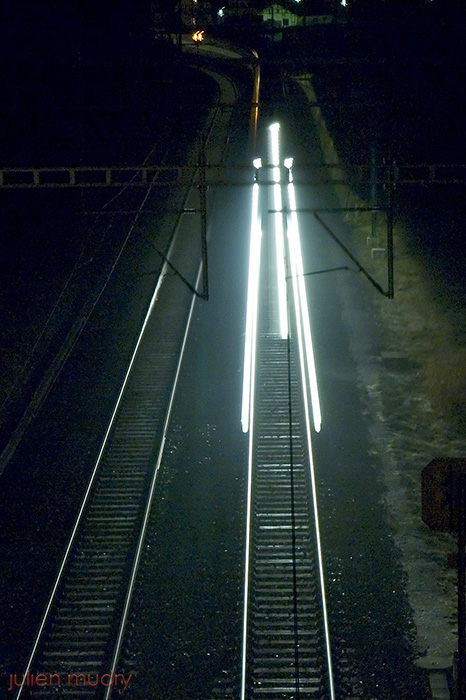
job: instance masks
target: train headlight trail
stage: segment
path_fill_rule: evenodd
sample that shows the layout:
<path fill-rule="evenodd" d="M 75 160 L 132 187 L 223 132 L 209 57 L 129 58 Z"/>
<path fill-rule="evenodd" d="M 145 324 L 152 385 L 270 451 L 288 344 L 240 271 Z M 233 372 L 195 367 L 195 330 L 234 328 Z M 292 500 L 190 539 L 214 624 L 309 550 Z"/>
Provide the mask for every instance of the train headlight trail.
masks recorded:
<path fill-rule="evenodd" d="M 291 274 L 296 319 L 297 333 L 303 390 L 304 410 L 311 482 L 311 486 L 317 549 L 319 576 L 322 599 L 322 607 L 326 644 L 326 653 L 329 672 L 329 690 L 331 700 L 335 700 L 335 690 L 334 686 L 330 636 L 326 598 L 325 579 L 321 543 L 317 495 L 310 425 L 309 404 L 307 386 L 309 384 L 314 426 L 317 433 L 321 429 L 321 415 L 312 342 L 306 293 L 304 281 L 302 258 L 296 202 L 294 186 L 290 172 L 290 181 L 287 188 L 289 209 L 287 232 L 289 250 Z"/>
<path fill-rule="evenodd" d="M 243 432 L 249 432 L 247 504 L 246 529 L 244 591 L 243 634 L 241 681 L 241 698 L 245 700 L 246 684 L 247 634 L 249 587 L 250 546 L 251 534 L 252 480 L 253 443 L 252 438 L 254 414 L 253 415 L 254 400 L 256 353 L 259 286 L 262 230 L 259 215 L 259 186 L 256 181 L 253 186 L 251 222 L 249 267 L 245 343 L 243 385 L 242 408 L 242 415 L 241 419 Z M 261 166 L 260 158 L 253 161 L 257 172 Z"/>
<path fill-rule="evenodd" d="M 271 158 L 273 184 L 274 219 L 276 250 L 277 282 L 279 313 L 280 335 L 282 339 L 288 338 L 288 321 L 286 287 L 285 256 L 284 245 L 283 216 L 283 211 L 280 164 L 280 152 L 279 135 L 280 125 L 274 122 L 269 128 L 269 143 Z"/>
<path fill-rule="evenodd" d="M 321 414 L 304 273 L 295 190 L 292 175 L 292 158 L 285 159 L 284 166 L 289 174 L 286 184 L 282 175 L 284 170 L 280 163 L 280 124 L 271 124 L 268 130 L 268 165 L 272 174 L 270 187 L 259 187 L 259 172 L 262 164 L 259 158 L 253 164 L 255 169 L 252 202 L 244 361 L 243 388 L 241 421 L 243 433 L 249 433 L 244 591 L 243 627 L 240 700 L 247 700 L 251 690 L 248 686 L 248 677 L 251 672 L 248 667 L 250 610 L 254 610 L 254 580 L 252 573 L 256 555 L 254 541 L 255 505 L 252 497 L 253 485 L 256 474 L 263 476 L 268 465 L 261 462 L 256 453 L 256 444 L 264 430 L 264 408 L 255 410 L 255 395 L 262 396 L 264 388 L 256 385 L 256 364 L 262 358 L 256 358 L 260 348 L 269 347 L 278 338 L 296 340 L 299 371 L 297 376 L 301 376 L 303 409 L 302 430 L 306 434 L 310 487 L 306 492 L 311 508 L 309 514 L 314 521 L 316 547 L 315 554 L 318 564 L 317 585 L 319 589 L 323 616 L 325 654 L 328 672 L 329 700 L 335 700 L 329 626 L 327 613 L 325 584 L 312 445 L 311 413 L 315 432 L 321 431 Z M 259 308 L 261 276 L 262 232 L 259 212 L 260 196 L 265 191 L 273 207 L 274 246 L 268 236 L 263 244 L 267 251 L 275 249 L 271 273 L 277 287 L 272 296 L 278 301 L 271 306 L 278 311 L 279 327 L 264 336 L 258 337 L 258 321 L 262 314 Z M 295 327 L 291 338 L 291 318 L 287 313 L 294 308 Z M 275 315 L 271 313 L 272 325 L 276 324 Z M 272 464 L 271 485 L 274 483 Z"/>
<path fill-rule="evenodd" d="M 307 299 L 304 278 L 304 273 L 300 240 L 294 183 L 290 181 L 287 188 L 288 192 L 289 211 L 288 228 L 288 240 L 290 252 L 290 262 L 291 272 L 295 294 L 295 302 L 297 317 L 299 309 L 300 323 L 297 318 L 298 328 L 298 338 L 303 337 L 307 372 L 303 372 L 303 377 L 307 376 L 308 387 L 310 392 L 314 426 L 315 432 L 320 432 L 322 420 L 312 340 Z"/>
<path fill-rule="evenodd" d="M 262 231 L 259 216 L 259 186 L 256 181 L 253 186 L 250 243 L 249 269 L 247 301 L 243 381 L 242 406 L 241 422 L 243 432 L 248 433 L 254 396 L 254 383 L 257 329 L 257 311 L 260 270 L 261 244 Z M 255 168 L 260 167 L 259 162 L 255 161 Z"/>

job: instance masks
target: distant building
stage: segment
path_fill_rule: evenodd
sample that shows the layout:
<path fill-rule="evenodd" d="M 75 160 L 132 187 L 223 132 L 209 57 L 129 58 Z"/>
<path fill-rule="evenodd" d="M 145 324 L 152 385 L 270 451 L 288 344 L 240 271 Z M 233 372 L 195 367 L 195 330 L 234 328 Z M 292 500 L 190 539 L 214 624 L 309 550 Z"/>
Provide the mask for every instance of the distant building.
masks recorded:
<path fill-rule="evenodd" d="M 263 24 L 271 31 L 273 40 L 280 41 L 283 36 L 283 30 L 289 28 L 304 27 L 329 25 L 335 22 L 336 17 L 332 14 L 317 14 L 313 15 L 305 14 L 300 8 L 294 13 L 288 5 L 277 2 L 270 5 L 261 12 Z"/>
<path fill-rule="evenodd" d="M 277 3 L 275 3 L 265 8 L 262 12 L 262 20 L 271 27 L 280 28 L 291 26 L 295 26 L 302 23 L 303 18 L 292 12 L 287 8 Z"/>
<path fill-rule="evenodd" d="M 262 21 L 277 28 L 283 28 L 297 26 L 306 26 L 314 24 L 330 24 L 334 22 L 335 18 L 333 14 L 321 14 L 311 15 L 298 12 L 293 12 L 286 6 L 279 3 L 275 3 L 265 8 L 262 12 Z"/>

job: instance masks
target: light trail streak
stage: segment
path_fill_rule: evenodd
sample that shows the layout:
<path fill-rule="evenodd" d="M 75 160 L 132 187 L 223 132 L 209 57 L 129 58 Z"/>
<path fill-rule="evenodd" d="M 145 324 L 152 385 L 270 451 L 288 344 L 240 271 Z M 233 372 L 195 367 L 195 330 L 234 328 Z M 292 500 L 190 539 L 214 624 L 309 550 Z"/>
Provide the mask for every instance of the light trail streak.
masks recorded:
<path fill-rule="evenodd" d="M 243 614 L 243 633 L 241 675 L 241 699 L 244 700 L 246 691 L 247 636 L 249 599 L 250 546 L 251 532 L 252 486 L 253 436 L 256 357 L 257 326 L 258 314 L 258 298 L 260 275 L 261 241 L 262 235 L 261 224 L 259 218 L 259 186 L 256 182 L 253 187 L 251 222 L 250 250 L 245 347 L 243 386 L 242 417 L 242 426 L 243 432 L 249 432 L 247 503 L 245 545 L 244 599 Z M 259 161 L 255 161 L 254 165 L 257 170 L 260 166 Z"/>
<path fill-rule="evenodd" d="M 286 286 L 285 256 L 283 222 L 283 209 L 281 189 L 280 183 L 273 186 L 274 196 L 274 204 L 275 212 L 274 216 L 277 274 L 278 302 L 279 304 L 279 315 L 280 335 L 282 339 L 288 338 L 288 314 L 287 309 Z M 278 168 L 273 170 L 280 172 Z"/>
<path fill-rule="evenodd" d="M 296 208 L 294 186 L 291 181 L 288 186 L 288 196 L 290 210 L 288 220 L 288 237 L 292 285 L 294 300 L 302 383 L 306 436 L 308 445 L 309 465 L 314 516 L 319 574 L 319 578 L 322 600 L 322 609 L 324 625 L 330 699 L 335 700 L 330 634 L 326 598 L 325 579 L 321 543 L 317 495 L 311 433 L 311 427 L 307 383 L 311 381 L 312 376 L 311 397 L 315 431 L 320 431 L 321 419 L 317 388 L 317 384 L 307 301 L 303 275 L 302 255 L 299 237 L 299 226 Z M 316 416 L 318 421 L 316 428 Z"/>
<path fill-rule="evenodd" d="M 303 391 L 304 399 L 304 408 L 306 428 L 306 435 L 308 444 L 309 466 L 311 481 L 311 488 L 313 504 L 317 552 L 318 559 L 319 577 L 322 599 L 322 610 L 324 625 L 326 648 L 326 655 L 327 659 L 330 700 L 336 700 L 333 675 L 333 666 L 331 650 L 330 630 L 329 626 L 326 596 L 325 578 L 322 553 L 319 518 L 314 464 L 311 435 L 309 405 L 307 394 Z"/>
<path fill-rule="evenodd" d="M 241 679 L 240 700 L 245 700 L 246 696 L 247 660 L 248 630 L 249 600 L 250 557 L 251 524 L 252 512 L 252 487 L 253 465 L 253 442 L 254 420 L 254 413 L 252 412 L 250 420 L 249 442 L 248 455 L 248 475 L 247 498 L 246 532 L 244 582 L 243 607 L 243 630 L 242 649 L 241 672 Z M 251 402 L 254 401 L 255 386 L 253 381 L 251 395 Z M 255 366 L 252 374 L 255 374 Z"/>
<path fill-rule="evenodd" d="M 255 364 L 257 329 L 257 311 L 260 270 L 261 242 L 262 232 L 259 217 L 259 185 L 255 182 L 253 186 L 252 202 L 250 248 L 247 305 L 245 339 L 242 404 L 241 422 L 243 433 L 248 432 L 253 408 L 253 399 Z"/>
<path fill-rule="evenodd" d="M 293 284 L 296 280 L 297 291 L 295 298 L 296 309 L 300 311 L 306 360 L 307 380 L 311 398 L 314 428 L 316 432 L 320 432 L 322 420 L 314 355 L 310 323 L 310 318 L 304 278 L 304 272 L 300 239 L 294 184 L 290 182 L 288 186 L 289 213 L 288 238 L 290 250 L 290 258 Z"/>
<path fill-rule="evenodd" d="M 285 245 L 284 224 L 284 208 L 282 190 L 280 162 L 279 125 L 274 123 L 269 129 L 269 162 L 272 167 L 272 190 L 274 209 L 277 283 L 281 338 L 287 338 L 289 331 L 286 268 L 286 256 L 288 255 L 296 319 L 297 334 L 303 394 L 305 429 L 308 446 L 310 477 L 315 527 L 324 630 L 329 681 L 330 700 L 335 700 L 329 627 L 327 609 L 314 465 L 312 449 L 310 410 L 311 402 L 314 430 L 319 433 L 321 426 L 321 415 L 308 305 L 305 286 L 294 184 L 290 181 L 287 188 L 289 212 L 287 218 L 287 236 L 288 246 Z M 259 187 L 256 182 L 253 187 L 248 289 L 245 340 L 242 409 L 241 421 L 243 432 L 249 432 L 246 531 L 243 622 L 240 700 L 246 700 L 250 560 L 250 541 L 251 537 L 254 422 L 254 407 L 259 286 L 260 279 L 261 227 L 259 220 Z M 257 159 L 253 165 L 258 171 L 260 164 Z M 287 161 L 286 167 L 291 167 L 291 161 Z"/>
<path fill-rule="evenodd" d="M 275 184 L 273 186 L 275 240 L 276 250 L 277 280 L 279 314 L 279 319 L 280 335 L 282 339 L 288 338 L 288 319 L 286 289 L 285 252 L 284 246 L 283 207 L 281 185 L 280 163 L 279 124 L 275 123 L 269 127 L 269 141 L 271 157 L 272 173 L 272 178 Z"/>
<path fill-rule="evenodd" d="M 275 123 L 269 126 L 269 132 L 270 158 L 270 164 L 274 166 L 279 166 L 279 133 L 280 127 L 279 123 Z"/>

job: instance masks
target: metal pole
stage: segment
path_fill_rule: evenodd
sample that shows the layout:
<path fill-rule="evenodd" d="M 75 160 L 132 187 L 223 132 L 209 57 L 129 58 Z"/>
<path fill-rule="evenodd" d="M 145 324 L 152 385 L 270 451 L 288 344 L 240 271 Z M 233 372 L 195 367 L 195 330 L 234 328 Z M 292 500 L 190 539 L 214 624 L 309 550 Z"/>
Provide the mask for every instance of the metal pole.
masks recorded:
<path fill-rule="evenodd" d="M 201 246 L 202 262 L 203 286 L 202 299 L 209 300 L 208 277 L 207 237 L 207 211 L 206 194 L 207 190 L 206 181 L 206 169 L 205 146 L 205 139 L 203 134 L 200 140 L 199 165 L 199 191 L 201 222 Z"/>
<path fill-rule="evenodd" d="M 371 207 L 374 208 L 377 206 L 377 195 L 376 172 L 376 152 L 375 145 L 372 145 L 371 150 Z M 375 238 L 377 234 L 377 212 L 372 210 L 371 217 L 371 237 Z"/>
<path fill-rule="evenodd" d="M 182 33 L 183 29 L 182 8 L 182 2 L 183 1 L 179 0 L 177 8 L 176 19 L 176 25 L 177 46 L 180 52 L 182 51 Z"/>
<path fill-rule="evenodd" d="M 465 496 L 465 479 L 461 474 L 458 480 L 458 572 L 457 586 L 458 608 L 458 700 L 464 700 L 466 697 L 466 632 L 465 623 L 466 603 L 465 599 L 466 589 L 466 563 L 465 548 L 466 540 L 465 527 L 466 523 L 464 510 L 466 501 Z"/>
<path fill-rule="evenodd" d="M 390 170 L 389 177 L 388 209 L 387 216 L 387 245 L 388 285 L 387 298 L 394 299 L 394 266 L 393 243 L 393 225 L 394 193 L 393 173 Z"/>

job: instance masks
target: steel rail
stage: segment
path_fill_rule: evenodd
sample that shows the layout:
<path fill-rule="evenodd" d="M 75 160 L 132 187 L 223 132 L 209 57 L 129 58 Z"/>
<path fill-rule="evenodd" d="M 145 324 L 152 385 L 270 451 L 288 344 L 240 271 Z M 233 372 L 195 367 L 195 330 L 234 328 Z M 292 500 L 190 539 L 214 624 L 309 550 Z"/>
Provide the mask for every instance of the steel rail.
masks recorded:
<path fill-rule="evenodd" d="M 73 555 L 73 549 L 77 542 L 79 534 L 82 528 L 90 507 L 92 507 L 91 500 L 94 491 L 101 466 L 106 451 L 111 444 L 111 436 L 117 425 L 117 419 L 138 355 L 143 340 L 164 280 L 169 266 L 164 263 L 154 291 L 138 338 L 134 349 L 111 417 L 98 454 L 86 491 L 77 516 L 55 581 L 39 627 L 27 665 L 22 678 L 27 676 L 35 659 L 40 645 L 44 640 L 44 635 L 53 607 L 56 603 L 57 594 L 62 586 L 66 570 L 70 565 Z M 176 244 L 176 231 L 167 254 L 171 254 Z M 25 686 L 19 688 L 15 700 L 20 700 Z"/>
<path fill-rule="evenodd" d="M 250 513 L 248 529 L 248 602 L 246 635 L 243 641 L 245 655 L 243 659 L 244 677 L 241 697 L 245 700 L 254 700 L 265 696 L 273 700 L 315 698 L 333 699 L 333 692 L 329 688 L 329 677 L 331 673 L 327 666 L 327 645 L 319 569 L 320 557 L 313 527 L 314 513 L 302 402 L 300 395 L 300 372 L 295 339 L 291 338 L 289 359 L 288 342 L 270 330 L 262 308 L 259 335 L 255 409 L 250 437 Z M 262 289 L 262 303 L 268 295 L 268 289 Z"/>
<path fill-rule="evenodd" d="M 278 329 L 278 305 L 275 288 L 276 263 L 271 231 L 263 236 L 258 318 L 257 367 L 249 434 L 249 453 L 243 629 L 240 694 L 241 700 L 254 700 L 265 696 L 271 700 L 301 700 L 318 697 L 322 700 L 335 700 L 334 671 L 331 658 L 321 550 L 309 429 L 309 413 L 302 364 L 303 348 L 298 348 L 299 314 L 293 310 L 297 303 L 296 294 L 288 294 L 290 336 L 283 339 Z"/>
<path fill-rule="evenodd" d="M 122 418 L 125 408 L 124 404 L 131 382 L 137 386 L 138 381 L 146 386 L 146 376 L 153 366 L 154 348 L 148 353 L 146 367 L 142 369 L 142 380 L 138 380 L 136 370 L 143 344 L 146 340 L 149 324 L 153 324 L 153 314 L 160 297 L 163 283 L 177 279 L 166 275 L 170 265 L 168 260 L 173 258 L 179 233 L 179 225 L 183 212 L 180 212 L 142 327 L 134 349 L 108 426 L 82 502 L 35 638 L 22 678 L 22 682 L 14 699 L 49 696 L 52 688 L 34 687 L 34 676 L 31 670 L 34 662 L 48 654 L 59 660 L 61 652 L 50 648 L 49 634 L 54 613 L 60 612 L 60 605 L 66 609 L 61 618 L 68 616 L 67 609 L 76 604 L 76 608 L 102 605 L 98 612 L 111 621 L 111 629 L 99 618 L 87 619 L 70 617 L 72 624 L 78 621 L 81 631 L 85 626 L 95 628 L 97 641 L 101 658 L 96 660 L 97 652 L 87 650 L 87 645 L 82 651 L 74 653 L 75 659 L 80 654 L 82 659 L 89 659 L 80 662 L 93 670 L 93 676 L 98 668 L 102 672 L 102 657 L 107 659 L 109 642 L 114 639 L 111 661 L 105 669 L 105 675 L 112 677 L 117 664 L 132 594 L 151 502 L 162 457 L 166 431 L 184 349 L 195 298 L 187 287 L 183 287 L 183 296 L 182 307 L 189 309 L 186 324 L 182 335 L 181 348 L 173 349 L 173 337 L 169 341 L 161 355 L 171 354 L 177 360 L 174 370 L 174 378 L 169 393 L 168 412 L 162 395 L 151 396 L 158 416 L 153 415 L 135 424 L 134 434 Z M 148 430 L 150 434 L 150 445 L 159 435 L 160 445 L 150 483 L 150 496 L 147 500 L 147 476 L 141 468 L 137 471 L 132 464 L 131 473 L 125 472 L 125 461 L 132 461 L 124 455 L 119 460 L 122 472 L 113 479 L 119 461 L 111 454 L 113 444 L 118 449 L 118 443 L 124 445 L 131 441 L 148 439 Z M 113 619 L 120 599 L 121 581 L 126 562 L 126 556 L 119 554 L 120 550 L 134 537 L 127 533 L 123 536 L 123 530 L 130 529 L 134 533 L 137 522 L 142 518 L 134 501 L 141 498 L 134 495 L 138 488 L 142 490 L 141 495 L 145 496 L 146 505 L 139 531 L 138 542 L 129 577 L 129 584 L 126 588 L 118 630 L 115 634 Z M 100 505 L 93 505 L 98 503 L 98 491 L 100 484 L 104 482 L 104 500 L 108 498 L 109 488 L 105 488 L 105 481 L 112 481 L 116 483 L 119 479 L 129 485 L 126 506 L 117 503 L 108 505 L 105 514 L 101 517 Z M 73 627 L 66 627 L 66 621 L 60 630 L 60 623 L 55 625 L 54 635 L 62 638 L 59 644 L 64 656 L 76 643 L 73 638 Z M 90 688 L 83 686 L 77 686 L 72 690 L 61 685 L 61 674 L 49 674 L 57 676 L 59 685 L 53 690 L 66 696 L 89 697 Z M 97 529 L 100 521 L 114 522 L 115 528 L 106 539 L 99 529 L 86 535 L 85 529 L 89 522 L 97 522 Z M 84 600 L 93 595 L 90 588 L 86 589 L 88 576 L 79 559 L 89 560 L 90 581 L 104 578 L 104 582 L 96 584 L 96 600 Z M 217 114 L 221 111 L 218 107 L 213 110 L 213 115 L 207 129 L 207 141 L 213 130 Z M 109 561 L 116 554 L 115 562 L 105 569 L 103 562 L 113 546 L 114 553 L 108 556 Z M 71 583 L 67 576 L 74 567 L 79 583 Z M 184 205 L 195 186 L 193 183 L 197 170 L 193 170 L 193 182 L 188 189 L 184 198 Z M 70 676 L 82 676 L 81 669 L 68 670 L 68 683 Z M 129 419 L 135 410 L 134 405 L 129 407 Z M 132 512 L 127 518 L 123 508 L 128 508 Z M 163 424 L 162 430 L 157 430 L 156 422 Z M 137 391 L 133 391 L 138 404 L 140 399 Z M 198 263 L 197 281 L 202 268 Z M 136 405 L 138 419 L 142 412 Z M 152 453 L 153 448 L 146 445 L 145 449 Z M 60 594 L 65 602 L 64 607 L 59 599 Z M 193 259 L 193 250 L 189 249 L 189 254 Z M 107 686 L 107 691 L 111 691 L 113 686 Z M 162 335 L 156 332 L 156 340 Z M 90 544 L 97 543 L 93 550 Z M 153 462 L 146 454 L 147 461 Z M 66 674 L 62 678 L 66 683 Z M 31 678 L 33 685 L 28 684 Z M 165 388 L 161 394 L 167 393 Z M 134 479 L 140 483 L 135 485 Z M 136 446 L 136 452 L 141 450 Z M 79 684 L 80 677 L 75 683 Z M 49 648 L 47 653 L 46 644 Z"/>
<path fill-rule="evenodd" d="M 130 578 L 119 626 L 116 642 L 108 672 L 115 675 L 121 651 L 133 593 L 140 562 L 155 491 L 157 477 L 162 461 L 171 414 L 181 368 L 195 304 L 197 296 L 193 295 L 180 353 L 163 428 L 162 440 L 156 464 L 151 481 L 142 526 L 140 531 Z M 112 686 L 109 686 L 104 695 L 104 700 L 108 700 L 112 693 Z M 200 264 L 195 287 L 198 285 L 202 271 L 202 264 Z"/>

